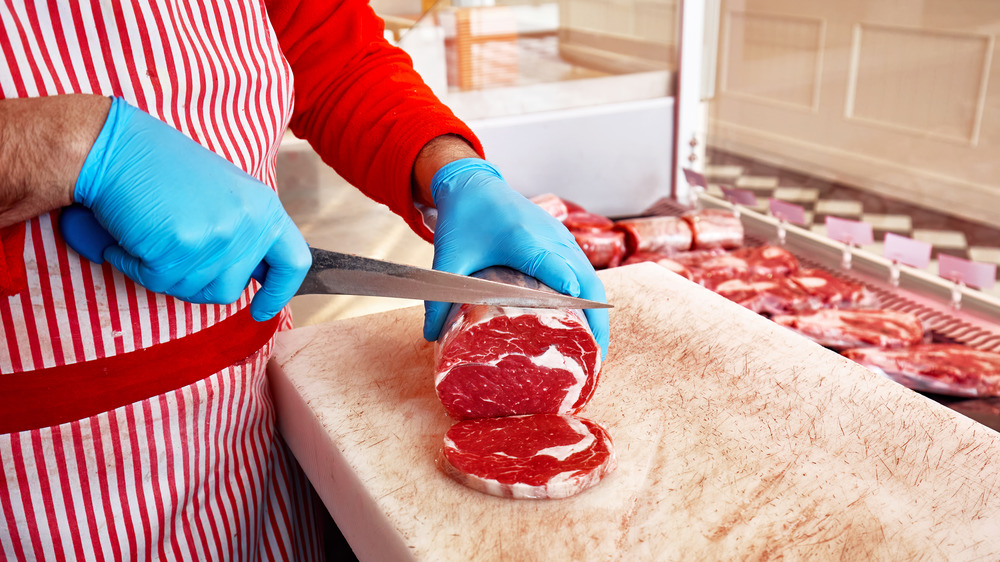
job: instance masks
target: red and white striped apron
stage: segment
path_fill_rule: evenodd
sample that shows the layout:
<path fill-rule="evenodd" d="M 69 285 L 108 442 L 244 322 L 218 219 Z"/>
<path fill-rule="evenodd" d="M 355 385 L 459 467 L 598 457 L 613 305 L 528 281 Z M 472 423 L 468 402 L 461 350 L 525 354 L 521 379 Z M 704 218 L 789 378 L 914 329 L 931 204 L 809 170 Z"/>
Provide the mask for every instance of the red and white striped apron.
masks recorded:
<path fill-rule="evenodd" d="M 178 389 L 79 420 L 0 435 L 0 459 L 5 474 L 0 487 L 0 557 L 14 560 L 115 559 L 188 559 L 192 560 L 311 559 L 319 557 L 311 491 L 275 429 L 274 413 L 264 373 L 271 342 L 247 359 Z M 0 99 L 73 93 L 119 95 L 224 157 L 273 188 L 276 151 L 292 109 L 292 77 L 261 2 L 233 0 L 185 2 L 178 0 L 0 0 Z M 0 300 L 0 375 L 35 371 L 118 357 L 206 330 L 248 306 L 253 288 L 232 306 L 194 305 L 146 291 L 107 265 L 97 266 L 68 250 L 57 234 L 54 213 L 28 220 L 24 252 L 29 290 Z"/>

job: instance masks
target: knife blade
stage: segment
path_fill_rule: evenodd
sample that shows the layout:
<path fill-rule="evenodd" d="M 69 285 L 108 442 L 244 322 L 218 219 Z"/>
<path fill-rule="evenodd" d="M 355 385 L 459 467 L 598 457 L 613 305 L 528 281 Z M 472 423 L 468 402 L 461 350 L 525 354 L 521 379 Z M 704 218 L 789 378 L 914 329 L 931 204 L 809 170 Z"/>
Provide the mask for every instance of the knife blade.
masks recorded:
<path fill-rule="evenodd" d="M 312 265 L 296 294 L 331 294 L 391 297 L 446 302 L 541 308 L 613 308 L 608 304 L 550 292 L 370 258 L 315 248 L 310 248 L 313 258 Z M 90 210 L 77 204 L 62 209 L 60 217 L 60 230 L 68 245 L 84 257 L 96 263 L 102 263 L 104 249 L 118 242 L 100 224 Z M 266 262 L 260 262 L 251 276 L 260 282 L 264 281 L 268 268 Z"/>

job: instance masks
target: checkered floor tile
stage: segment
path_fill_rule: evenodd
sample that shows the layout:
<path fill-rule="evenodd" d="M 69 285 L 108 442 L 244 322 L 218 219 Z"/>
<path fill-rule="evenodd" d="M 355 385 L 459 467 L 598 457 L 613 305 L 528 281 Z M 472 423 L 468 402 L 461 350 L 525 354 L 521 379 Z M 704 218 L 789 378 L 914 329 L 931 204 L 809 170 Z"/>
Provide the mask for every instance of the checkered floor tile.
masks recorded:
<path fill-rule="evenodd" d="M 876 242 L 865 249 L 881 254 L 884 235 L 889 232 L 932 243 L 932 264 L 928 269 L 934 271 L 937 265 L 936 257 L 943 253 L 977 261 L 1000 264 L 1000 228 L 975 223 L 934 210 L 895 200 L 851 186 L 756 161 L 719 150 L 710 149 L 707 156 L 710 163 L 704 170 L 710 193 L 722 196 L 720 186 L 733 186 L 753 191 L 761 203 L 758 209 L 766 212 L 767 199 L 771 197 L 801 205 L 807 212 L 807 218 L 814 232 L 825 234 L 825 219 L 828 215 L 862 221 L 872 224 Z M 1000 282 L 996 293 L 1000 296 Z"/>

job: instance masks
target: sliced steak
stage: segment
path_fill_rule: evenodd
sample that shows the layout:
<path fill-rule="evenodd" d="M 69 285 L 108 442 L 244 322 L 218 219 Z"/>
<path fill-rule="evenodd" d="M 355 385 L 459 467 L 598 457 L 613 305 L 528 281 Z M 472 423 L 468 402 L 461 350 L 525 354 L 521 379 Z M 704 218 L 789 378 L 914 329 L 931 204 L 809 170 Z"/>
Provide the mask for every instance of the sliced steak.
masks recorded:
<path fill-rule="evenodd" d="M 676 257 L 677 261 L 686 265 L 691 269 L 694 279 L 704 285 L 710 287 L 727 279 L 770 276 L 786 276 L 797 271 L 799 267 L 797 258 L 785 249 L 776 246 L 767 245 L 763 246 L 744 248 L 716 255 L 708 255 L 689 266 L 682 258 Z"/>
<path fill-rule="evenodd" d="M 690 250 L 692 242 L 692 233 L 689 224 L 679 217 L 661 216 L 619 220 L 615 224 L 615 228 L 625 233 L 627 253 L 630 255 L 637 252 L 650 252 L 669 253 Z"/>
<path fill-rule="evenodd" d="M 843 355 L 912 389 L 946 395 L 974 397 L 1000 396 L 1000 353 L 980 350 L 957 344 L 920 344 L 899 349 L 863 348 L 847 350 Z"/>
<path fill-rule="evenodd" d="M 683 213 L 682 218 L 689 223 L 693 235 L 692 250 L 717 248 L 734 249 L 743 246 L 744 232 L 740 218 L 732 211 L 717 209 L 708 209 Z"/>
<path fill-rule="evenodd" d="M 717 293 L 755 312 L 769 315 L 794 313 L 814 309 L 809 294 L 787 277 L 775 277 L 764 275 L 747 276 L 721 280 L 717 277 L 709 278 L 705 286 Z"/>
<path fill-rule="evenodd" d="M 587 403 L 595 390 L 601 367 L 601 352 L 582 312 L 560 309 L 536 309 L 463 304 L 453 306 L 436 345 L 436 366 L 435 389 L 448 414 L 457 419 L 506 416 L 539 413 L 575 413 Z M 543 290 L 552 290 L 536 280 L 507 268 L 494 267 L 479 272 L 474 276 Z"/>
<path fill-rule="evenodd" d="M 824 346 L 839 350 L 856 347 L 873 346 L 892 348 L 914 345 L 923 341 L 924 333 L 921 323 L 915 315 L 909 313 L 882 309 L 824 309 L 816 312 L 797 315 L 777 315 L 771 319 L 777 323 L 794 330 Z"/>
<path fill-rule="evenodd" d="M 749 272 L 754 275 L 787 275 L 798 271 L 799 267 L 798 259 L 789 251 L 777 246 L 769 245 L 755 247 L 743 248 L 729 253 L 733 257 L 743 259 L 747 262 Z"/>
<path fill-rule="evenodd" d="M 457 481 L 473 489 L 496 496 L 523 499 L 553 499 L 569 497 L 595 485 L 616 468 L 616 458 L 610 436 L 601 426 L 587 419 L 568 415 L 536 414 L 523 416 L 469 420 L 455 423 L 446 434 L 440 460 L 442 470 Z"/>
<path fill-rule="evenodd" d="M 625 254 L 624 233 L 617 231 L 608 230 L 598 231 L 582 231 L 570 229 L 573 236 L 594 268 L 599 269 L 615 267 L 619 266 Z"/>
<path fill-rule="evenodd" d="M 839 308 L 860 307 L 871 308 L 876 305 L 874 295 L 861 284 L 842 279 L 819 269 L 801 269 L 790 277 L 816 299 L 820 308 Z"/>

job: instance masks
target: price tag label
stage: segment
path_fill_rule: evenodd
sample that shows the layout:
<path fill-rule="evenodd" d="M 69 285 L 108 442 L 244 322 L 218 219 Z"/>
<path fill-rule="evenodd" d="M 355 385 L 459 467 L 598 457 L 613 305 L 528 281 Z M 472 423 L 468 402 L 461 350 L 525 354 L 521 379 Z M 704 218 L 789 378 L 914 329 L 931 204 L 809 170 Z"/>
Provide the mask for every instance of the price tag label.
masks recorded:
<path fill-rule="evenodd" d="M 827 228 L 827 236 L 843 243 L 853 245 L 865 245 L 873 243 L 873 230 L 871 224 L 863 222 L 844 219 L 828 215 L 825 219 L 825 223 Z"/>
<path fill-rule="evenodd" d="M 754 193 L 750 191 L 724 186 L 720 186 L 725 198 L 731 203 L 750 207 L 754 207 L 758 204 Z"/>
<path fill-rule="evenodd" d="M 692 186 L 702 187 L 707 189 L 707 183 L 705 178 L 702 174 L 690 169 L 683 169 L 686 181 Z"/>
<path fill-rule="evenodd" d="M 996 277 L 996 264 L 979 263 L 945 254 L 938 254 L 939 276 L 950 281 L 961 282 L 966 285 L 985 290 L 991 289 L 995 285 Z"/>
<path fill-rule="evenodd" d="M 769 205 L 771 214 L 777 218 L 792 223 L 802 225 L 806 225 L 805 214 L 804 208 L 798 205 L 779 200 L 774 198 L 769 198 Z"/>
<path fill-rule="evenodd" d="M 884 241 L 884 255 L 887 259 L 921 269 L 928 267 L 931 258 L 932 246 L 931 244 L 892 233 L 886 233 Z"/>

